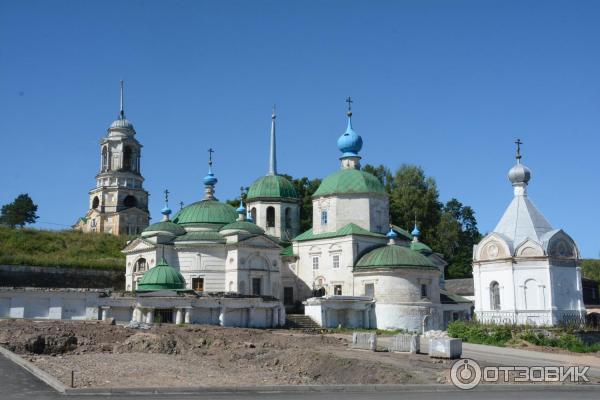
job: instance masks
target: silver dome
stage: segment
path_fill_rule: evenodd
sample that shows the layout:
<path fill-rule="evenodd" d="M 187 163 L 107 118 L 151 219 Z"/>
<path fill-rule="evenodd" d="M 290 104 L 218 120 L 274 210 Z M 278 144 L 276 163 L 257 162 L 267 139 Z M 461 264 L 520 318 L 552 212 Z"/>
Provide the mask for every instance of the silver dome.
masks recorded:
<path fill-rule="evenodd" d="M 521 183 L 525 183 L 525 184 L 529 182 L 531 177 L 531 172 L 529 168 L 522 164 L 518 163 L 509 170 L 508 177 L 511 183 L 514 184 Z"/>
<path fill-rule="evenodd" d="M 128 120 L 123 118 L 124 119 L 118 119 L 112 122 L 112 123 L 109 128 L 110 129 L 123 129 L 135 131 L 132 123 Z"/>

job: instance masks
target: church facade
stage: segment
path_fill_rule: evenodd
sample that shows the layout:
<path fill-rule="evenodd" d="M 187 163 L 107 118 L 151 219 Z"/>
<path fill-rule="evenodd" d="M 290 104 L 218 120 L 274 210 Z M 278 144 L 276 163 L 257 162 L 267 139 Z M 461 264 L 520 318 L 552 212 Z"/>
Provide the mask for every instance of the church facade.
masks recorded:
<path fill-rule="evenodd" d="M 100 167 L 96 177 L 96 185 L 89 193 L 89 202 L 87 214 L 77 221 L 73 228 L 85 232 L 92 232 L 107 233 L 117 235 L 138 235 L 149 225 L 148 193 L 143 187 L 144 178 L 141 174 L 141 152 L 142 146 L 136 138 L 136 132 L 132 123 L 125 118 L 124 103 L 123 82 L 121 82 L 121 106 L 118 119 L 112 122 L 107 131 L 107 136 L 100 139 Z"/>
<path fill-rule="evenodd" d="M 555 325 L 562 324 L 580 324 L 584 319 L 586 312 L 583 302 L 579 250 L 574 240 L 564 231 L 553 227 L 527 196 L 527 188 L 531 178 L 531 170 L 521 163 L 520 145 L 521 141 L 517 141 L 517 164 L 510 169 L 508 177 L 513 187 L 514 197 L 495 228 L 473 248 L 473 274 L 475 301 L 475 313 L 478 319 L 484 322 L 507 324 Z"/>

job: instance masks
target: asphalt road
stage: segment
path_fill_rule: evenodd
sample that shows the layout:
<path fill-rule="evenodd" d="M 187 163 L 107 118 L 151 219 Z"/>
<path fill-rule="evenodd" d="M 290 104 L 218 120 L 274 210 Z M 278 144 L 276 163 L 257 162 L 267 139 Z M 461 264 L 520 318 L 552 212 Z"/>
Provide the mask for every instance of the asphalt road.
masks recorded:
<path fill-rule="evenodd" d="M 102 395 L 62 395 L 55 391 L 20 367 L 4 357 L 0 355 L 0 400 L 55 400 L 59 399 L 86 400 L 96 400 L 109 398 L 113 400 L 140 399 L 160 399 L 185 400 L 198 399 L 249 400 L 253 399 L 310 400 L 328 400 L 337 399 L 350 400 L 367 399 L 371 400 L 428 399 L 460 400 L 479 399 L 503 399 L 520 396 L 529 399 L 557 400 L 566 398 L 589 399 L 597 400 L 600 396 L 600 386 L 552 387 L 513 386 L 500 388 L 480 387 L 470 391 L 464 391 L 448 386 L 439 387 L 431 386 L 390 391 L 365 391 L 357 392 L 349 391 L 339 392 L 333 391 L 278 392 L 268 392 L 254 391 L 239 393 L 234 392 L 216 393 L 207 392 L 199 394 L 160 394 L 154 395 L 118 394 L 110 396 Z"/>

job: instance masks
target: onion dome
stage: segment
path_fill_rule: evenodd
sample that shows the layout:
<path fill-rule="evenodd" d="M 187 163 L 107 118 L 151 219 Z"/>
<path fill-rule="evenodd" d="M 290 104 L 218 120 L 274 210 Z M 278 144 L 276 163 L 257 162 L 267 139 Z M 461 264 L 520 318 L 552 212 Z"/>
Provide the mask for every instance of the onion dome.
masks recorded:
<path fill-rule="evenodd" d="M 417 238 L 419 237 L 421 233 L 416 224 L 415 224 L 413 229 L 411 233 L 411 234 L 413 237 L 417 237 Z"/>
<path fill-rule="evenodd" d="M 358 157 L 358 152 L 362 149 L 363 143 L 362 137 L 354 131 L 352 127 L 351 113 L 349 111 L 347 128 L 344 134 L 339 137 L 337 141 L 337 145 L 338 149 L 342 152 L 342 157 Z"/>
<path fill-rule="evenodd" d="M 144 274 L 136 290 L 142 292 L 164 290 L 184 290 L 186 285 L 185 280 L 181 273 L 177 270 L 169 265 L 164 258 L 159 263 Z"/>
<path fill-rule="evenodd" d="M 508 175 L 509 180 L 513 185 L 518 184 L 526 184 L 530 181 L 531 177 L 531 172 L 529 168 L 519 162 L 510 169 Z"/>
<path fill-rule="evenodd" d="M 261 199 L 287 199 L 295 201 L 299 198 L 298 197 L 296 190 L 291 182 L 283 176 L 277 175 L 268 175 L 260 178 L 253 182 L 251 186 L 249 187 L 246 202 Z"/>
<path fill-rule="evenodd" d="M 386 235 L 389 239 L 395 239 L 399 236 L 398 235 L 390 226 L 390 228 Z"/>
<path fill-rule="evenodd" d="M 361 257 L 356 264 L 355 269 L 362 269 L 389 268 L 413 268 L 438 269 L 430 260 L 419 252 L 411 250 L 410 248 L 400 245 L 386 245 L 370 251 Z"/>
<path fill-rule="evenodd" d="M 242 201 L 240 201 L 240 205 L 236 210 L 236 212 L 240 215 L 245 215 L 246 211 L 246 208 L 244 206 Z"/>
<path fill-rule="evenodd" d="M 226 225 L 222 227 L 218 232 L 225 236 L 232 234 L 245 233 L 257 235 L 261 235 L 266 232 L 261 228 L 255 224 L 246 220 L 244 221 L 239 220 L 232 223 Z"/>
<path fill-rule="evenodd" d="M 214 200 L 204 200 L 190 204 L 182 209 L 174 216 L 173 221 L 177 224 L 184 226 L 191 226 L 209 223 L 210 224 L 220 224 L 224 225 L 236 221 L 237 217 L 236 210 L 231 206 L 213 199 Z"/>
<path fill-rule="evenodd" d="M 336 194 L 370 194 L 372 193 L 384 195 L 386 194 L 385 188 L 378 178 L 371 174 L 361 170 L 355 169 L 342 169 L 331 174 L 324 179 L 312 197 L 324 196 Z"/>

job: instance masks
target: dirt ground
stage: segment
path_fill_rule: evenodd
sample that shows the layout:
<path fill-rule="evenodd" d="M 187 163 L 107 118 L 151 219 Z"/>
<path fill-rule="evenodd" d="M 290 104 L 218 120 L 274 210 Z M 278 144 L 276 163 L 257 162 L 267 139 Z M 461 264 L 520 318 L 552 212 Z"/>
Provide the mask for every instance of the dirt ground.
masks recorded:
<path fill-rule="evenodd" d="M 439 383 L 445 381 L 444 372 L 451 365 L 451 361 L 433 360 L 425 355 L 413 355 L 365 351 L 350 349 L 345 338 L 332 335 L 311 334 L 285 330 L 266 330 L 198 325 L 177 326 L 173 325 L 154 326 L 149 330 L 141 330 L 95 322 L 0 320 L 0 345 L 22 356 L 69 386 L 72 370 L 75 377 L 75 387 L 143 387 L 230 386 L 319 384 L 364 384 Z"/>

